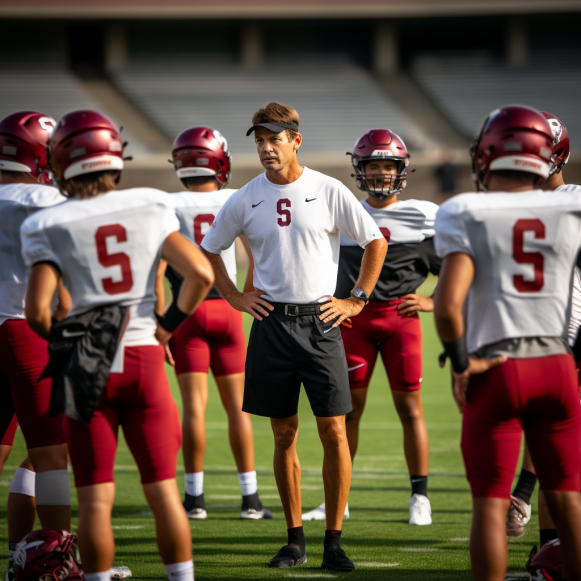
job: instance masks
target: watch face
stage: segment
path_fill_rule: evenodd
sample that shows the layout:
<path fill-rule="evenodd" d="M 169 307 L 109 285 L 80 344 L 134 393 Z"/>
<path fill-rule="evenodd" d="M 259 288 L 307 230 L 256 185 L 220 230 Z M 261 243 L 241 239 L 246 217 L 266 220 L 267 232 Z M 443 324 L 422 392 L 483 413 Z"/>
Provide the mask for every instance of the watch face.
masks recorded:
<path fill-rule="evenodd" d="M 366 302 L 368 301 L 368 297 L 364 290 L 360 289 L 355 289 L 351 294 L 355 297 Z"/>

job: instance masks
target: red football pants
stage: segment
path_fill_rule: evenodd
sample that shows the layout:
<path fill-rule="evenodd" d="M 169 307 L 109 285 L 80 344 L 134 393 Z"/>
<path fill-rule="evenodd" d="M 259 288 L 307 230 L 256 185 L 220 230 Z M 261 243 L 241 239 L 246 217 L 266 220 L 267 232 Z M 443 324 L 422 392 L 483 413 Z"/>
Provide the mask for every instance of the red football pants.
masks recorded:
<path fill-rule="evenodd" d="M 124 373 L 111 373 L 97 408 L 89 425 L 65 417 L 64 422 L 66 438 L 77 487 L 115 481 L 113 473 L 118 439 L 118 426 L 122 426 L 127 444 L 137 463 L 143 484 L 175 478 L 178 451 L 181 445 L 181 428 L 177 406 L 172 396 L 164 367 L 164 349 L 160 346 L 125 347 Z"/>
<path fill-rule="evenodd" d="M 225 376 L 243 372 L 245 367 L 246 351 L 246 342 L 243 330 L 242 319 L 242 313 L 232 308 L 225 299 L 209 299 L 204 301 L 196 311 L 176 330 L 171 339 L 170 348 L 175 361 L 175 369 L 177 375 L 196 372 L 208 373 L 210 367 L 215 377 Z"/>
<path fill-rule="evenodd" d="M 531 359 L 510 359 L 502 365 L 483 374 L 471 377 L 467 393 L 467 405 L 463 416 L 462 449 L 467 475 L 474 497 L 492 497 L 509 498 L 521 448 L 522 430 L 524 430 L 529 449 L 542 490 L 580 491 L 581 487 L 581 409 L 575 363 L 570 355 L 557 355 L 548 357 Z"/>
<path fill-rule="evenodd" d="M 48 362 L 48 343 L 33 332 L 25 320 L 6 320 L 0 327 L 0 382 L 4 387 L 0 391 L 4 393 L 3 408 L 7 397 L 5 386 L 9 384 L 13 408 L 29 449 L 65 443 L 61 416 L 53 417 L 48 415 L 52 382 L 51 378 L 40 378 Z M 4 434 L 2 440 L 3 444 L 12 445 L 17 423 L 12 419 L 6 427 L 10 410 L 8 406 L 2 412 Z"/>
<path fill-rule="evenodd" d="M 400 299 L 389 302 L 370 301 L 360 314 L 352 319 L 353 329 L 340 326 L 348 363 L 350 388 L 352 389 L 368 387 L 379 352 L 380 353 L 387 373 L 391 389 L 395 391 L 414 391 L 420 389 L 422 377 L 422 340 L 420 320 L 417 314 L 411 317 L 401 316 L 396 307 L 404 301 Z"/>

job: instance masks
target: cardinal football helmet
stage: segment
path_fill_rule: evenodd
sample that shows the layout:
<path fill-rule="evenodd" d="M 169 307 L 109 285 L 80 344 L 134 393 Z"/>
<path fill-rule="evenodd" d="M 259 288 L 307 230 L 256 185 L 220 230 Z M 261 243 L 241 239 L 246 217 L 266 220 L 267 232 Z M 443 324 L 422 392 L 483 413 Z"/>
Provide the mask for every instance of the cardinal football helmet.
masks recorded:
<path fill-rule="evenodd" d="M 45 530 L 34 531 L 25 536 L 17 545 L 13 555 L 14 561 L 14 567 L 15 581 L 63 581 L 84 580 L 84 574 L 79 561 L 76 543 L 76 535 L 65 531 Z"/>
<path fill-rule="evenodd" d="M 389 129 L 371 129 L 357 140 L 352 153 L 347 152 L 351 157 L 353 167 L 356 173 L 351 176 L 356 178 L 356 186 L 361 190 L 381 200 L 385 199 L 401 191 L 407 185 L 406 178 L 410 155 L 402 139 Z M 397 162 L 397 174 L 365 174 L 365 164 L 372 160 L 391 160 Z"/>
<path fill-rule="evenodd" d="M 109 118 L 93 110 L 77 110 L 64 115 L 59 121 L 49 140 L 47 147 L 49 165 L 57 181 L 66 180 L 81 175 L 103 171 L 115 171 L 115 180 L 117 184 L 124 166 L 123 155 L 124 146 L 118 128 Z"/>
<path fill-rule="evenodd" d="M 470 151 L 472 159 L 472 177 L 477 187 L 481 184 L 486 188 L 492 170 L 509 170 L 526 172 L 538 175 L 537 186 L 549 176 L 553 142 L 553 135 L 549 123 L 540 111 L 524 106 L 506 106 L 492 112 L 485 120 L 476 137 Z"/>
<path fill-rule="evenodd" d="M 216 130 L 209 127 L 194 127 L 185 130 L 176 137 L 172 150 L 172 160 L 178 179 L 197 177 L 214 177 L 222 189 L 231 180 L 231 158 L 226 139 Z"/>
<path fill-rule="evenodd" d="M 538 551 L 536 546 L 532 548 L 526 568 L 533 581 L 565 581 L 561 560 L 560 542 L 558 538 L 548 542 Z"/>
<path fill-rule="evenodd" d="M 49 138 L 56 125 L 56 121 L 46 114 L 35 111 L 20 111 L 9 115 L 0 121 L 0 170 L 31 173 L 40 183 L 49 184 L 50 180 L 48 173 L 46 157 L 46 145 Z"/>
<path fill-rule="evenodd" d="M 550 175 L 562 170 L 563 166 L 568 162 L 570 154 L 570 144 L 568 132 L 566 126 L 555 116 L 547 112 L 541 112 L 547 119 L 550 125 L 554 139 L 553 144 L 551 163 Z"/>

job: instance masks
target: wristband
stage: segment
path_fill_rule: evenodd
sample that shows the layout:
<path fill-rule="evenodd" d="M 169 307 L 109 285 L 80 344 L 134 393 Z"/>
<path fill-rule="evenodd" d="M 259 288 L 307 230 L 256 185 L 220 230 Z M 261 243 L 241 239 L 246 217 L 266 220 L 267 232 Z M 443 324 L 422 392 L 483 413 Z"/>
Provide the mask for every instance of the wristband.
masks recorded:
<path fill-rule="evenodd" d="M 165 330 L 172 333 L 189 317 L 189 315 L 180 310 L 177 305 L 177 300 L 174 300 L 164 315 L 158 315 L 156 312 L 156 317 L 159 324 Z"/>
<path fill-rule="evenodd" d="M 460 374 L 465 372 L 469 368 L 469 363 L 465 335 L 463 335 L 455 341 L 447 342 L 442 342 L 445 350 L 446 355 L 450 358 L 453 371 Z"/>

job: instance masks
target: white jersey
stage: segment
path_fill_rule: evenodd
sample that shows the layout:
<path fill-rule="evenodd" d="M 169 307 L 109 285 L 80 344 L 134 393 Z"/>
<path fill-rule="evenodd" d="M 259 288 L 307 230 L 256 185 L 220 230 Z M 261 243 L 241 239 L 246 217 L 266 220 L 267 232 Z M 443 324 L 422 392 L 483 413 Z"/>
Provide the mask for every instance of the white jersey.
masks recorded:
<path fill-rule="evenodd" d="M 581 270 L 576 266 L 574 270 L 571 307 L 571 314 L 568 329 L 568 342 L 569 346 L 573 347 L 576 341 L 579 330 L 581 326 Z"/>
<path fill-rule="evenodd" d="M 61 195 L 56 188 L 38 184 L 12 184 L 0 185 L 0 324 L 9 319 L 24 319 L 24 301 L 29 270 L 23 259 L 20 234 L 20 228 L 25 219 L 39 209 L 64 202 L 66 198 Z"/>
<path fill-rule="evenodd" d="M 214 222 L 217 215 L 224 204 L 236 191 L 232 189 L 223 189 L 210 192 L 192 192 L 188 191 L 172 194 L 171 196 L 180 225 L 180 233 L 190 240 L 199 247 L 205 235 Z M 235 245 L 233 244 L 221 253 L 229 278 L 236 286 L 236 264 Z"/>
<path fill-rule="evenodd" d="M 572 305 L 568 333 L 569 341 L 569 345 L 573 346 L 575 342 L 581 322 L 581 272 L 578 265 L 576 266 L 573 280 L 572 295 Z M 561 192 L 576 193 L 577 195 L 581 195 L 581 186 L 572 184 L 568 184 L 557 187 L 555 191 Z"/>
<path fill-rule="evenodd" d="M 270 182 L 264 173 L 252 180 L 228 199 L 200 245 L 209 252 L 217 254 L 228 248 L 239 235 L 245 235 L 250 244 L 254 260 L 254 287 L 264 291 L 267 298 L 274 302 L 304 304 L 327 300 L 335 293 L 339 255 L 340 238 L 338 233 L 343 232 L 363 247 L 373 240 L 383 238 L 378 227 L 353 194 L 338 180 L 305 167 L 299 179 L 289 185 L 277 185 Z"/>
<path fill-rule="evenodd" d="M 410 199 L 401 201 L 384 208 L 374 208 L 365 199 L 360 202 L 363 207 L 373 218 L 383 235 L 390 244 L 417 244 L 435 235 L 434 224 L 436 215 L 439 208 L 437 204 L 427 201 Z M 343 233 L 341 233 L 341 246 L 353 246 L 358 244 Z"/>
<path fill-rule="evenodd" d="M 557 192 L 574 193 L 581 194 L 581 186 L 572 184 L 565 184 L 563 185 L 558 187 L 553 191 Z"/>
<path fill-rule="evenodd" d="M 127 190 L 114 191 L 85 200 L 69 199 L 60 206 L 39 211 L 25 221 L 21 229 L 24 258 L 28 267 L 45 260 L 54 263 L 60 271 L 65 285 L 72 298 L 71 316 L 103 305 L 114 304 L 131 307 L 129 322 L 123 338 L 123 346 L 157 344 L 154 335 L 156 327 L 154 283 L 164 241 L 170 233 L 179 230 L 179 224 L 169 195 L 158 190 L 147 188 L 136 188 Z"/>
<path fill-rule="evenodd" d="M 467 333 L 468 351 L 472 353 L 483 347 L 506 339 L 548 337 L 558 338 L 566 343 L 571 309 L 571 290 L 573 283 L 573 269 L 581 242 L 581 197 L 577 194 L 535 190 L 519 193 L 500 193 L 466 194 L 454 197 L 441 206 L 436 218 L 436 249 L 442 258 L 452 253 L 464 253 L 471 256 L 475 265 L 475 276 L 469 292 Z"/>

